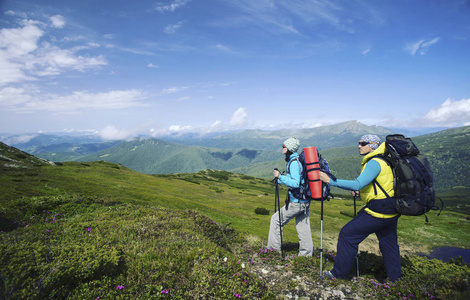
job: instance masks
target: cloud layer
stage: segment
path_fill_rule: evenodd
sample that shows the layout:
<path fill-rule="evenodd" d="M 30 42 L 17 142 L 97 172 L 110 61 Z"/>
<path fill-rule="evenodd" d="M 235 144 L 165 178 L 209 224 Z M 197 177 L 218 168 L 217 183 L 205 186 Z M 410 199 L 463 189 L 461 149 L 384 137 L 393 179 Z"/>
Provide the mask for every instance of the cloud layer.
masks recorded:
<path fill-rule="evenodd" d="M 424 119 L 424 123 L 429 124 L 447 126 L 457 126 L 463 123 L 463 125 L 468 126 L 470 125 L 470 98 L 466 99 L 462 99 L 458 101 L 448 99 L 438 107 L 432 109 L 425 115 Z"/>
<path fill-rule="evenodd" d="M 97 44 L 85 44 L 80 47 L 66 48 L 60 48 L 46 41 L 39 43 L 49 25 L 40 22 L 28 20 L 21 20 L 21 27 L 13 28 L 4 28 L 0 30 L 0 64 L 2 66 L 0 73 L 0 86 L 10 83 L 16 83 L 29 80 L 37 80 L 41 77 L 47 76 L 58 75 L 64 72 L 72 70 L 81 71 L 99 66 L 108 64 L 102 55 L 87 57 L 78 54 L 79 51 L 88 48 L 97 47 Z M 65 21 L 61 15 L 51 16 L 52 26 L 56 28 L 61 28 L 65 26 Z"/>

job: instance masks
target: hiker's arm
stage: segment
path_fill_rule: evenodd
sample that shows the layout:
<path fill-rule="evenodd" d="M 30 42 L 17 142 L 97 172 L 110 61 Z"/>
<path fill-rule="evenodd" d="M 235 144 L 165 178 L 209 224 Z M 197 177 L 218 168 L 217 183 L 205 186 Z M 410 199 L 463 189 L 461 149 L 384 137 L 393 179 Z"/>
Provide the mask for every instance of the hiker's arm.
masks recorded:
<path fill-rule="evenodd" d="M 381 170 L 380 164 L 374 160 L 370 160 L 367 164 L 364 170 L 356 180 L 344 180 L 340 179 L 334 180 L 329 180 L 330 185 L 333 186 L 348 190 L 358 191 L 363 188 L 367 185 L 371 183 L 379 174 Z"/>
<path fill-rule="evenodd" d="M 290 188 L 297 188 L 300 186 L 301 174 L 301 170 L 299 169 L 301 167 L 298 162 L 299 161 L 293 160 L 290 166 L 290 174 L 280 175 L 279 178 L 278 182 Z"/>

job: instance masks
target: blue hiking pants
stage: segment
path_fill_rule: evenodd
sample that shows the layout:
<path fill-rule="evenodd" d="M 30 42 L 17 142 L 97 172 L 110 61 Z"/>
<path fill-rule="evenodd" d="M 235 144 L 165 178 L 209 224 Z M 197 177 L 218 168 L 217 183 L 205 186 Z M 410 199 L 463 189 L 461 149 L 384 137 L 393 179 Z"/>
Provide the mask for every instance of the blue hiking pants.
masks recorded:
<path fill-rule="evenodd" d="M 401 277 L 401 264 L 399 247 L 397 241 L 397 223 L 399 216 L 391 218 L 377 218 L 372 216 L 362 209 L 357 215 L 341 229 L 338 239 L 337 248 L 337 255 L 332 273 L 336 278 L 347 278 L 349 273 L 353 267 L 358 250 L 358 245 L 370 234 L 375 233 L 379 242 L 379 247 L 383 257 L 385 270 L 390 281 L 395 281 Z"/>

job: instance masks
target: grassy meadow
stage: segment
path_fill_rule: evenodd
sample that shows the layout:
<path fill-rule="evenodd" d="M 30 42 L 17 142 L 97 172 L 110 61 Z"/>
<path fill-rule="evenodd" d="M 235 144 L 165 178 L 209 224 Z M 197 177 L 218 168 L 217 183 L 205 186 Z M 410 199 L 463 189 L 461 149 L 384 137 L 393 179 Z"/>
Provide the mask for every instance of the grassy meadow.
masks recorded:
<path fill-rule="evenodd" d="M 380 299 L 404 299 L 397 294 L 419 299 L 456 297 L 469 288 L 470 268 L 460 262 L 447 263 L 416 257 L 416 253 L 426 253 L 439 246 L 470 248 L 470 218 L 467 214 L 445 210 L 438 217 L 436 211 L 428 212 L 429 224 L 424 217 L 400 217 L 398 231 L 403 259 L 403 279 L 394 284 L 382 283 L 384 274 L 376 238 L 371 236 L 360 245 L 361 277 L 350 281 L 337 280 L 330 282 L 319 278 L 320 219 L 320 202 L 312 202 L 310 213 L 316 255 L 312 258 L 296 257 L 297 235 L 293 221 L 285 227 L 284 236 L 288 255 L 294 257 L 282 263 L 280 254 L 260 250 L 266 243 L 271 215 L 274 211 L 274 184 L 268 180 L 221 171 L 208 170 L 190 174 L 148 175 L 138 173 L 117 164 L 102 162 L 81 163 L 68 162 L 60 165 L 42 165 L 26 169 L 12 168 L 1 168 L 0 184 L 3 190 L 0 196 L 1 253 L 0 280 L 0 297 L 7 299 L 55 298 L 60 299 L 97 299 L 216 298 L 275 299 L 301 288 L 300 284 L 288 278 L 275 285 L 268 284 L 266 275 L 277 272 L 305 277 L 309 283 L 321 282 L 334 288 L 348 287 L 350 298 L 371 296 Z M 354 216 L 353 200 L 345 197 L 324 202 L 323 269 L 331 269 L 339 229 Z M 267 215 L 254 213 L 257 207 L 269 211 Z M 281 188 L 281 202 L 287 190 Z"/>

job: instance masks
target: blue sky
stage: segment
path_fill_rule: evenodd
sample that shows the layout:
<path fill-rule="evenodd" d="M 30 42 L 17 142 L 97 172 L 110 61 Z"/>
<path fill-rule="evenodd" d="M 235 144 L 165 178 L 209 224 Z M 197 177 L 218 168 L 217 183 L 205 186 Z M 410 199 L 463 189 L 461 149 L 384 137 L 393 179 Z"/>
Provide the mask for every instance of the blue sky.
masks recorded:
<path fill-rule="evenodd" d="M 104 138 L 126 138 L 141 134 L 160 136 L 165 134 L 190 131 L 203 133 L 222 130 L 250 128 L 266 129 L 312 127 L 354 120 L 370 125 L 413 127 L 441 126 L 448 127 L 470 125 L 470 1 L 450 0 L 345 1 L 315 0 L 198 0 L 138 1 L 0 0 L 0 133 L 92 132 Z"/>

